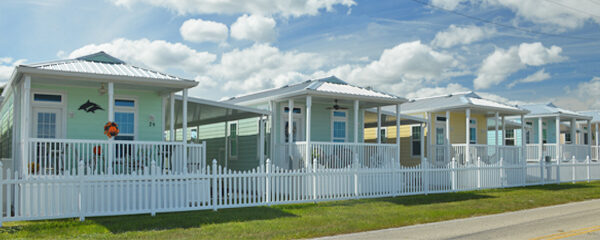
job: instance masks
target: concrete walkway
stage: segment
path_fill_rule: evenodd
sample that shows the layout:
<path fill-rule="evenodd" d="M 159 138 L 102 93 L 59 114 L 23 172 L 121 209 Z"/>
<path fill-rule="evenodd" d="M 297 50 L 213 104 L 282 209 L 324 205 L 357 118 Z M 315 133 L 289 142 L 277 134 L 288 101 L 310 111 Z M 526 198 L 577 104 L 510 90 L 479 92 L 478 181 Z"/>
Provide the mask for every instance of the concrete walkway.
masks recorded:
<path fill-rule="evenodd" d="M 537 240 L 552 239 L 600 239 L 600 199 L 553 206 L 485 216 L 403 227 L 321 238 L 322 239 L 533 239 Z"/>

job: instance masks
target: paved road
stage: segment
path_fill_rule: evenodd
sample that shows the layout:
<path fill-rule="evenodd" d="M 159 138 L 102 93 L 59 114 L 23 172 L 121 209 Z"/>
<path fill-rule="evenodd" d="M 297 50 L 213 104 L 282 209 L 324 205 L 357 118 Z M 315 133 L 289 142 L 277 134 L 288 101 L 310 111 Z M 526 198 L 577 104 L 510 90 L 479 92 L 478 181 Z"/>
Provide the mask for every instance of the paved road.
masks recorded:
<path fill-rule="evenodd" d="M 321 239 L 533 239 L 537 240 L 574 239 L 600 239 L 600 199 L 588 201 L 547 207 L 500 214 L 419 225 L 352 234 L 327 237 Z"/>

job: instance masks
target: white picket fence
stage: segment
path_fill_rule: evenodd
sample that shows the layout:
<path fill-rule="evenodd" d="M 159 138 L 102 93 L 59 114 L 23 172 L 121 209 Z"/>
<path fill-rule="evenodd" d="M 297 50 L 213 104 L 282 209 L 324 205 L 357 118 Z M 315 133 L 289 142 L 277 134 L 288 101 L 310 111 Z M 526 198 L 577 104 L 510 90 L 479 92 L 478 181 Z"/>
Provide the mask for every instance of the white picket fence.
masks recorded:
<path fill-rule="evenodd" d="M 572 159 L 560 161 L 532 163 L 504 161 L 484 161 L 480 158 L 474 161 L 462 163 L 453 158 L 450 162 L 426 161 L 419 166 L 409 167 L 398 165 L 385 168 L 369 168 L 357 163 L 341 168 L 331 168 L 321 163 L 315 158 L 308 168 L 296 169 L 283 169 L 267 160 L 265 165 L 246 171 L 235 171 L 218 166 L 214 159 L 212 165 L 176 174 L 165 173 L 156 161 L 152 161 L 150 167 L 127 174 L 85 175 L 92 168 L 83 161 L 78 162 L 76 174 L 72 175 L 68 172 L 62 175 L 33 175 L 21 176 L 16 172 L 0 167 L 0 222 L 64 218 L 78 218 L 83 221 L 86 217 L 98 216 L 140 214 L 208 209 L 230 208 L 349 199 L 385 197 L 521 186 L 538 185 L 552 183 L 600 180 L 600 162 L 587 159 L 581 160 Z"/>

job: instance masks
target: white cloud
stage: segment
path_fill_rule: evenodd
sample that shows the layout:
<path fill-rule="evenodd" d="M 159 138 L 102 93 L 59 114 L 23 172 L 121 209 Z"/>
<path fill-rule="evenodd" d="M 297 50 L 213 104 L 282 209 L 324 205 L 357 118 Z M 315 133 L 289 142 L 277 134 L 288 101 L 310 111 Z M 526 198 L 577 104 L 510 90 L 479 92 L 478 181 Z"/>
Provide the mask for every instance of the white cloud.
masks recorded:
<path fill-rule="evenodd" d="M 245 13 L 265 15 L 269 15 L 278 14 L 285 17 L 293 16 L 296 17 L 306 15 L 314 15 L 318 14 L 320 10 L 333 11 L 334 5 L 341 5 L 349 8 L 357 4 L 352 0 L 298 0 L 292 1 L 270 0 L 224 0 L 220 1 L 210 0 L 111 0 L 114 4 L 131 8 L 138 3 L 144 3 L 167 8 L 181 14 L 234 14 Z"/>
<path fill-rule="evenodd" d="M 236 39 L 251 40 L 257 42 L 270 42 L 275 40 L 277 34 L 275 30 L 276 23 L 273 18 L 256 15 L 248 15 L 246 14 L 239 17 L 231 26 L 231 36 Z"/>
<path fill-rule="evenodd" d="M 473 5 L 478 5 L 482 7 L 501 7 L 508 8 L 519 17 L 531 22 L 552 27 L 555 31 L 564 31 L 570 29 L 575 29 L 583 26 L 587 21 L 591 21 L 600 24 L 600 8 L 595 0 L 584 0 L 574 1 L 570 0 L 542 1 L 506 0 L 465 1 L 467 0 L 432 0 L 431 3 L 436 6 L 449 10 L 453 10 L 460 6 L 461 2 L 469 2 Z"/>
<path fill-rule="evenodd" d="M 522 79 L 517 80 L 507 85 L 508 88 L 512 88 L 513 87 L 519 83 L 524 83 L 539 82 L 544 81 L 550 78 L 551 77 L 550 74 L 546 73 L 544 68 L 535 73 L 526 77 Z"/>
<path fill-rule="evenodd" d="M 537 66 L 564 61 L 566 57 L 560 55 L 562 49 L 556 45 L 546 49 L 541 43 L 537 42 L 535 43 L 523 43 L 518 46 L 512 46 L 507 50 L 498 48 L 484 60 L 482 65 L 478 71 L 478 75 L 474 81 L 474 85 L 475 89 L 485 89 L 501 83 L 509 76 L 514 73 L 529 66 Z"/>
<path fill-rule="evenodd" d="M 129 63 L 142 65 L 156 70 L 163 71 L 167 69 L 179 69 L 191 73 L 197 73 L 202 71 L 210 64 L 215 61 L 216 55 L 206 52 L 199 52 L 181 43 L 172 43 L 161 40 L 157 40 L 151 41 L 147 39 L 131 40 L 120 38 L 107 43 L 87 45 L 73 51 L 69 54 L 69 58 L 73 58 L 100 51 L 104 51 L 112 55 Z"/>
<path fill-rule="evenodd" d="M 597 100 L 600 98 L 600 77 L 596 76 L 591 79 L 591 80 L 584 82 L 579 83 L 575 89 L 571 90 L 567 90 L 566 96 L 555 99 L 555 103 L 558 105 L 564 106 L 570 109 L 579 111 L 581 110 L 600 109 L 600 101 Z"/>
<path fill-rule="evenodd" d="M 445 95 L 453 93 L 469 91 L 469 89 L 457 83 L 451 83 L 444 87 L 429 87 L 421 88 L 414 92 L 412 92 L 406 95 L 406 97 L 411 99 L 415 98 L 419 98 L 435 96 Z"/>
<path fill-rule="evenodd" d="M 27 60 L 25 59 L 13 60 L 13 58 L 7 57 L 1 57 L 0 60 L 0 84 L 3 84 L 8 81 L 15 67 L 22 64 Z"/>
<path fill-rule="evenodd" d="M 449 48 L 458 45 L 465 45 L 482 40 L 488 38 L 492 36 L 496 33 L 496 30 L 492 28 L 485 28 L 474 26 L 458 27 L 454 25 L 450 25 L 448 29 L 444 31 L 438 32 L 435 37 L 431 43 L 434 46 L 444 48 Z"/>
<path fill-rule="evenodd" d="M 228 34 L 228 29 L 225 24 L 212 21 L 207 21 L 200 19 L 189 19 L 182 24 L 180 28 L 180 33 L 184 40 L 197 43 L 204 42 L 222 42 L 227 40 Z"/>
<path fill-rule="evenodd" d="M 292 51 L 282 52 L 278 48 L 265 44 L 256 44 L 251 47 L 244 49 L 235 49 L 222 55 L 220 62 L 212 65 L 206 73 L 212 79 L 221 83 L 224 90 L 240 93 L 282 86 L 290 83 L 308 79 L 310 73 L 314 72 L 323 67 L 326 61 L 326 57 L 313 53 L 307 53 Z"/>

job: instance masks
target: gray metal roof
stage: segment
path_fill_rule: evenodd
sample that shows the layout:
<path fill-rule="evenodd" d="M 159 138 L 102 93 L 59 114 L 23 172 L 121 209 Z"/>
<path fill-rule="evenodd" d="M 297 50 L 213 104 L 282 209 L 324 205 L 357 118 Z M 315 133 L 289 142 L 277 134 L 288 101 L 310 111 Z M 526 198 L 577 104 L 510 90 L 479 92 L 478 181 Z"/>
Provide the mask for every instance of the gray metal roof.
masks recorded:
<path fill-rule="evenodd" d="M 402 103 L 401 112 L 406 113 L 431 112 L 471 108 L 486 111 L 497 111 L 504 115 L 514 115 L 527 113 L 527 111 L 519 107 L 502 103 L 487 99 L 485 99 L 473 92 L 464 92 L 460 93 L 456 93 L 447 95 L 423 98 L 415 99 L 403 104 Z"/>
<path fill-rule="evenodd" d="M 332 75 L 331 77 L 309 80 L 299 83 L 285 86 L 256 92 L 237 96 L 223 101 L 225 102 L 234 103 L 239 103 L 262 99 L 282 97 L 290 97 L 309 94 L 310 95 L 346 96 L 349 97 L 360 97 L 385 100 L 401 103 L 406 101 L 406 99 L 390 94 L 379 91 L 369 88 L 365 88 L 349 84 Z"/>
<path fill-rule="evenodd" d="M 168 80 L 191 81 L 155 71 L 135 66 L 128 64 L 123 61 L 118 59 L 103 52 L 99 52 L 93 54 L 80 57 L 73 59 L 69 59 L 42 63 L 22 65 L 22 66 L 35 68 L 43 70 L 49 70 L 67 72 L 81 73 L 94 74 L 109 75 L 130 77 L 147 78 L 164 80 Z"/>
<path fill-rule="evenodd" d="M 556 116 L 573 117 L 579 119 L 591 119 L 591 117 L 577 112 L 557 107 L 557 106 L 552 103 L 541 103 L 539 104 L 527 104 L 518 106 L 530 111 L 531 112 L 524 117 L 528 118 L 535 117 Z"/>
<path fill-rule="evenodd" d="M 591 116 L 592 118 L 591 122 L 594 123 L 599 123 L 600 121 L 600 110 L 589 110 L 587 111 L 580 111 L 579 113 L 587 116 Z"/>

